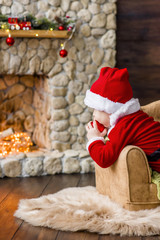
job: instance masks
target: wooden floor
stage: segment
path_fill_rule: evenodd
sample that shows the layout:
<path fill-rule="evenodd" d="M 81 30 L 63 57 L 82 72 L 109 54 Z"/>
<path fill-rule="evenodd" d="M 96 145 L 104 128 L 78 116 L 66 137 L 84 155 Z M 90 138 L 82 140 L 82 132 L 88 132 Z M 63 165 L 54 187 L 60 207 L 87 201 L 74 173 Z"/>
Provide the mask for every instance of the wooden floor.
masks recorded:
<path fill-rule="evenodd" d="M 58 231 L 51 229 L 40 227 L 34 227 L 26 223 L 21 220 L 12 216 L 17 208 L 18 203 L 20 199 L 38 197 L 42 195 L 51 194 L 68 187 L 73 187 L 77 186 L 81 187 L 90 185 L 95 186 L 95 179 L 94 174 L 82 174 L 64 175 L 60 175 L 26 178 L 8 178 L 0 179 L 0 240 L 39 240 L 120 240 L 160 240 L 160 237 L 156 236 L 152 237 L 123 237 L 111 235 L 100 235 L 95 233 L 81 232 L 75 232 L 77 233 L 70 232 L 66 232 Z"/>

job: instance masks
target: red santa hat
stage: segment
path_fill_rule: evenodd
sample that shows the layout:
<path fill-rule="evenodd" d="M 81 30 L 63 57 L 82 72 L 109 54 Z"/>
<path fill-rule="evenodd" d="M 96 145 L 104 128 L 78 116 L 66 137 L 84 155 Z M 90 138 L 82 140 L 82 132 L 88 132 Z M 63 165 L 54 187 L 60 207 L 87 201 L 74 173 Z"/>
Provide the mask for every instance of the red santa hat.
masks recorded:
<path fill-rule="evenodd" d="M 129 82 L 129 74 L 126 68 L 122 69 L 106 67 L 105 67 L 101 69 L 99 78 L 94 82 L 89 91 L 88 89 L 84 101 L 86 105 L 97 110 L 106 112 L 110 114 L 111 114 L 110 119 L 111 126 L 115 125 L 117 120 L 121 117 L 135 112 L 139 110 L 140 109 L 140 105 L 138 99 L 134 99 L 133 97 L 133 93 L 132 88 Z"/>

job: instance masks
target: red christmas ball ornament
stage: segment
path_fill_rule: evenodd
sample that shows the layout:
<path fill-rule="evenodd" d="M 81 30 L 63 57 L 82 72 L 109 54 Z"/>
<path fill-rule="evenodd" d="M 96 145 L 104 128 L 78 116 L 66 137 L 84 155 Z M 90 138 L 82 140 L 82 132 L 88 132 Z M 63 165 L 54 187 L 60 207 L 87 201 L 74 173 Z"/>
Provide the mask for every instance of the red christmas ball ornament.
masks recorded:
<path fill-rule="evenodd" d="M 62 25 L 61 25 L 57 28 L 60 30 L 65 30 L 64 26 Z"/>
<path fill-rule="evenodd" d="M 63 49 L 61 49 L 59 53 L 59 55 L 63 58 L 67 56 L 68 54 L 67 50 Z"/>
<path fill-rule="evenodd" d="M 7 45 L 12 46 L 13 45 L 15 41 L 14 42 L 14 38 L 13 38 L 9 35 L 7 39 L 6 37 L 6 41 Z"/>

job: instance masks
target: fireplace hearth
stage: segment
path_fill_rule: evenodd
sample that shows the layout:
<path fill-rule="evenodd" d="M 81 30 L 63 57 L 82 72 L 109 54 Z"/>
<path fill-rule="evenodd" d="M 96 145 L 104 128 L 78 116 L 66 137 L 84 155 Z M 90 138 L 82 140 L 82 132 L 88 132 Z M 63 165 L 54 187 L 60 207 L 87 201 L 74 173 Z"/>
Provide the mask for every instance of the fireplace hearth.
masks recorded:
<path fill-rule="evenodd" d="M 50 151 L 45 149 L 39 149 L 39 150 L 26 153 L 21 152 L 21 153 L 9 155 L 8 157 L 4 158 L 0 158 L 0 177 L 19 177 L 40 176 L 54 174 L 63 173 L 67 174 L 76 173 L 83 173 L 94 172 L 94 163 L 90 157 L 87 151 L 83 150 L 78 151 L 72 150 L 67 150 L 63 152 L 60 152 L 57 150 Z"/>

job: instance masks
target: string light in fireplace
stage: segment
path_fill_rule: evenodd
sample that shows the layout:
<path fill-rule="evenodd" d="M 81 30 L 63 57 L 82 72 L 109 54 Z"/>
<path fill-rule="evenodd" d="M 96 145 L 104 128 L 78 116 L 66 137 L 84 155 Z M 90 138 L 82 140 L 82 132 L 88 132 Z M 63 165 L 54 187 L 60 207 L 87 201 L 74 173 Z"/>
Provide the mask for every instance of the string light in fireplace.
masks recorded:
<path fill-rule="evenodd" d="M 0 157 L 5 157 L 9 155 L 16 154 L 20 152 L 24 152 L 25 153 L 30 151 L 30 148 L 33 144 L 28 133 L 24 132 L 21 132 L 10 135 L 2 140 L 0 140 Z"/>

